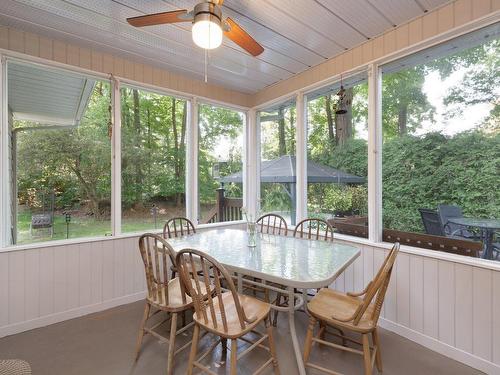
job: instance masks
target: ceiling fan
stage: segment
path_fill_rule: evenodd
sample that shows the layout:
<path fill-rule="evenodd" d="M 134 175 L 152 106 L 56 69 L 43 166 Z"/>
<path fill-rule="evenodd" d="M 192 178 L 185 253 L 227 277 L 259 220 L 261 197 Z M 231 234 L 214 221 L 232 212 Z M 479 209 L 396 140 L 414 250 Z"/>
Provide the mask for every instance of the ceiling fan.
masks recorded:
<path fill-rule="evenodd" d="M 240 26 L 235 21 L 230 18 L 223 19 L 221 7 L 224 0 L 207 0 L 196 5 L 192 11 L 184 10 L 178 10 L 128 18 L 127 21 L 130 25 L 137 27 L 184 22 L 193 22 L 192 37 L 195 44 L 204 49 L 213 49 L 219 47 L 222 43 L 223 34 L 237 44 L 253 56 L 259 56 L 265 49 L 258 43 Z"/>

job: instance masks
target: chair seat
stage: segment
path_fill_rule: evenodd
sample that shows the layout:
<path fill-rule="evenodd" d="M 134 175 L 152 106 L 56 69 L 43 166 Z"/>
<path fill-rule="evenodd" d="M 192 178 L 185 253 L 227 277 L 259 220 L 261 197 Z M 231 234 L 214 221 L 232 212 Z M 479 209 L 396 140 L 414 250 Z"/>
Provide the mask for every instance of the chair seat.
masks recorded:
<path fill-rule="evenodd" d="M 246 315 L 250 319 L 256 319 L 251 323 L 246 323 L 246 327 L 242 330 L 234 301 L 231 293 L 227 292 L 221 294 L 228 327 L 227 331 L 224 330 L 223 322 L 220 313 L 217 313 L 216 318 L 217 326 L 215 326 L 210 318 L 207 324 L 203 317 L 195 313 L 194 320 L 205 329 L 214 333 L 222 337 L 231 339 L 240 337 L 245 334 L 254 329 L 264 318 L 268 317 L 270 310 L 270 304 L 246 295 L 238 294 L 240 303 Z M 219 312 L 219 300 L 214 297 L 214 303 L 215 311 Z M 207 309 L 207 314 L 210 314 L 209 309 Z"/>
<path fill-rule="evenodd" d="M 160 288 L 160 292 L 158 298 L 155 296 L 149 297 L 148 295 L 147 300 L 154 306 L 163 310 L 173 312 L 186 310 L 192 307 L 193 302 L 190 296 L 186 294 L 185 297 L 185 301 L 183 301 L 182 294 L 180 278 L 176 277 L 168 282 L 168 304 L 166 303 L 165 292 L 165 287 L 162 285 Z M 206 288 L 204 283 L 200 281 L 200 286 L 204 292 Z M 212 285 L 210 289 L 212 293 L 214 289 Z M 194 287 L 195 287 L 193 279 L 192 281 Z"/>
<path fill-rule="evenodd" d="M 356 297 L 352 297 L 342 293 L 326 288 L 322 288 L 311 300 L 308 304 L 308 311 L 318 319 L 327 323 L 327 324 L 364 333 L 369 332 L 375 329 L 376 325 L 371 318 L 374 308 L 373 303 L 369 306 L 358 324 L 354 325 L 353 321 L 347 322 L 343 322 L 333 318 L 333 316 L 339 319 L 347 319 L 351 317 L 359 306 L 363 303 L 362 299 Z"/>

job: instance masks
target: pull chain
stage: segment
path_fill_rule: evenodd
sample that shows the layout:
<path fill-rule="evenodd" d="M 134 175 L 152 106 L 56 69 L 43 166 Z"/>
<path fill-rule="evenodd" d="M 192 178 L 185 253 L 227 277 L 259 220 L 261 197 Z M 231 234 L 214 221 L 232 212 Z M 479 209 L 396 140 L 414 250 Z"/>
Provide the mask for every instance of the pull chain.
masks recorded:
<path fill-rule="evenodd" d="M 206 84 L 208 80 L 208 51 L 209 50 L 205 49 L 205 61 L 204 78 Z"/>

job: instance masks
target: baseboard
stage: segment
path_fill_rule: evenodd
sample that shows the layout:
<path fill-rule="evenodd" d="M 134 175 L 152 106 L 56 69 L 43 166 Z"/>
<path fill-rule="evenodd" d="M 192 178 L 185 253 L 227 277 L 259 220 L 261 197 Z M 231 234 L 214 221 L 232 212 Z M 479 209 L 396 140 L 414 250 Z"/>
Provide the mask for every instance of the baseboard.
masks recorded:
<path fill-rule="evenodd" d="M 140 292 L 105 301 L 97 304 L 89 305 L 53 314 L 48 315 L 34 319 L 13 324 L 6 326 L 0 327 L 0 338 L 49 325 L 82 316 L 101 311 L 118 306 L 138 301 L 145 298 L 145 292 Z"/>
<path fill-rule="evenodd" d="M 431 350 L 474 368 L 487 374 L 496 375 L 500 375 L 500 366 L 472 354 L 456 348 L 433 338 L 411 329 L 388 320 L 381 318 L 379 320 L 379 325 L 383 328 L 397 334 L 421 345 Z"/>

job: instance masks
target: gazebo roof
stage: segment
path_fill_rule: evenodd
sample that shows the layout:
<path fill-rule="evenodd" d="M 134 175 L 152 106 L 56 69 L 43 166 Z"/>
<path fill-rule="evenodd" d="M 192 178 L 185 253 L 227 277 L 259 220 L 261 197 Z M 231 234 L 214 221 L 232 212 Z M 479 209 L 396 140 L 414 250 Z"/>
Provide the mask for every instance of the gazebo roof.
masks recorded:
<path fill-rule="evenodd" d="M 262 161 L 261 166 L 261 182 L 274 183 L 296 183 L 296 160 L 295 156 L 285 155 L 276 159 L 267 161 Z M 323 165 L 311 161 L 307 161 L 307 179 L 308 183 L 328 183 L 351 184 L 361 184 L 365 182 L 365 178 L 357 176 Z M 242 183 L 242 172 L 240 171 L 233 174 L 220 178 L 219 181 L 225 183 L 231 182 L 238 183 Z"/>

